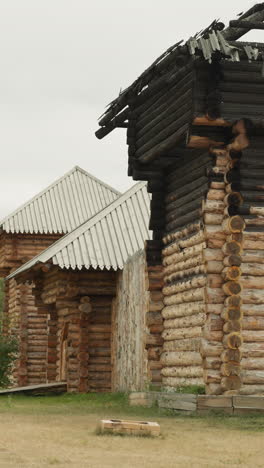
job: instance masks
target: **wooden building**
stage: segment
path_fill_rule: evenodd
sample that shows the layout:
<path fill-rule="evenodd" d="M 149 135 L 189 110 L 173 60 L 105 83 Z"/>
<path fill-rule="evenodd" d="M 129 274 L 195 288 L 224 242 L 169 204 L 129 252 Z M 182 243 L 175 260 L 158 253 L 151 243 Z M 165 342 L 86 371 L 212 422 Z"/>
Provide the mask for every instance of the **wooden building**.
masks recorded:
<path fill-rule="evenodd" d="M 0 223 L 0 276 L 5 277 L 20 266 L 40 253 L 65 234 L 71 231 L 89 218 L 93 216 L 117 198 L 121 194 L 114 189 L 80 168 L 76 166 L 69 172 L 5 218 Z M 14 279 L 5 283 L 4 326 L 4 333 L 19 335 L 24 325 L 24 317 L 23 313 L 25 296 L 32 307 L 31 317 L 28 324 L 30 329 L 34 328 L 33 324 L 38 320 L 37 313 L 33 307 L 33 298 L 31 294 L 31 288 L 27 286 L 18 286 Z M 17 372 L 14 370 L 14 382 L 20 385 L 34 383 L 42 380 L 32 366 L 24 376 L 23 361 L 18 364 Z M 35 337 L 33 333 L 26 346 L 29 354 L 34 353 L 35 347 Z M 23 356 L 24 339 L 21 335 L 21 351 Z M 45 323 L 45 314 L 41 318 Z"/>
<path fill-rule="evenodd" d="M 135 82 L 121 93 L 109 106 L 99 122 L 101 128 L 95 133 L 101 139 L 117 127 L 127 127 L 128 161 L 129 173 L 135 180 L 148 180 L 148 191 L 152 194 L 150 227 L 153 231 L 153 238 L 147 254 L 153 265 L 162 266 L 164 281 L 163 295 L 164 307 L 162 312 L 164 329 L 163 333 L 162 374 L 163 386 L 169 389 L 190 384 L 205 384 L 207 393 L 214 394 L 229 393 L 264 394 L 264 161 L 263 157 L 264 139 L 264 82 L 263 63 L 264 43 L 244 42 L 239 40 L 248 30 L 264 30 L 264 3 L 256 5 L 226 27 L 216 20 L 202 32 L 191 37 L 186 43 L 178 42 L 157 59 Z"/>
<path fill-rule="evenodd" d="M 160 361 L 162 341 L 161 334 L 163 330 L 161 312 L 163 306 L 161 289 L 163 285 L 161 268 L 146 264 L 145 241 L 151 237 L 148 230 L 150 198 L 145 183 L 141 181 L 97 214 L 62 238 L 7 277 L 7 283 L 16 280 L 22 290 L 30 284 L 33 300 L 29 302 L 27 294 L 22 296 L 21 325 L 20 335 L 22 342 L 19 368 L 25 379 L 24 383 L 32 383 L 32 372 L 34 371 L 35 383 L 66 380 L 70 391 L 84 392 L 88 391 L 137 390 L 143 389 L 148 383 L 161 384 Z M 34 339 L 34 348 L 30 347 Z"/>

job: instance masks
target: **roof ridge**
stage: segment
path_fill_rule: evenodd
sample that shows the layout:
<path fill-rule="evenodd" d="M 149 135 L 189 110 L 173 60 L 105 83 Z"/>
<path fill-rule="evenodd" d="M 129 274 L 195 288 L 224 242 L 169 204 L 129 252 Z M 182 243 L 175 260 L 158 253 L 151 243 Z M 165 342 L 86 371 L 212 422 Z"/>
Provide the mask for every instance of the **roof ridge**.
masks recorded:
<path fill-rule="evenodd" d="M 78 232 L 77 237 L 82 235 L 85 231 L 89 229 L 115 209 L 137 192 L 147 185 L 148 182 L 142 181 L 135 184 L 119 197 L 93 216 L 56 241 L 49 247 L 39 254 L 32 259 L 27 262 L 6 278 L 7 279 L 17 275 L 21 271 L 27 270 L 27 265 L 39 263 L 44 263 L 50 260 L 58 251 L 57 247 L 59 246 L 59 250 L 64 248 L 70 243 L 74 241 L 72 237 L 77 230 Z"/>
<path fill-rule="evenodd" d="M 108 189 L 114 193 L 120 196 L 120 192 L 114 189 L 114 188 L 109 185 L 105 183 L 77 165 L 75 165 L 71 170 L 67 171 L 64 175 L 60 177 L 50 184 L 45 188 L 39 192 L 34 196 L 24 203 L 17 208 L 2 219 L 0 221 L 0 229 L 4 223 L 10 218 L 11 218 L 27 206 L 29 205 L 44 194 L 48 192 L 52 188 L 59 184 L 62 180 L 67 178 L 68 177 L 76 171 L 80 171 L 81 172 L 101 185 L 105 186 Z"/>

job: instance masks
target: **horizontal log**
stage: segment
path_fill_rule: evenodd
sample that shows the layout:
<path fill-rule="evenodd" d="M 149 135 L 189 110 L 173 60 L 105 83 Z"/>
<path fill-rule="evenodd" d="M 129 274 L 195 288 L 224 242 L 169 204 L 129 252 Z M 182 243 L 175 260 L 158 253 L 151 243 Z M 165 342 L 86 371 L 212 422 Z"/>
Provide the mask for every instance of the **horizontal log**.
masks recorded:
<path fill-rule="evenodd" d="M 183 215 L 178 217 L 174 220 L 166 224 L 166 232 L 170 232 L 178 228 L 179 227 L 184 226 L 189 223 L 193 220 L 198 220 L 202 218 L 202 208 L 199 208 L 195 210 Z"/>
<path fill-rule="evenodd" d="M 206 317 L 204 313 L 199 313 L 194 315 L 173 319 L 165 320 L 164 323 L 164 331 L 182 328 L 192 327 L 200 325 L 202 326 L 203 325 L 205 321 L 205 317 Z"/>
<path fill-rule="evenodd" d="M 242 330 L 242 335 L 244 342 L 252 342 L 250 343 L 257 342 L 263 342 L 264 340 L 264 331 L 262 330 Z"/>
<path fill-rule="evenodd" d="M 164 268 L 164 279 L 174 273 L 180 272 L 184 273 L 185 270 L 188 270 L 193 268 L 204 263 L 204 261 L 202 253 L 199 254 L 192 257 L 177 263 L 173 263 L 169 265 Z"/>
<path fill-rule="evenodd" d="M 186 351 L 195 351 L 199 352 L 200 348 L 201 339 L 200 337 L 196 337 L 194 338 L 187 338 L 179 340 L 165 341 L 163 345 L 163 351 L 173 351 L 179 353 L 177 352 Z"/>
<path fill-rule="evenodd" d="M 205 339 L 202 339 L 201 342 L 201 346 L 200 351 L 201 355 L 203 358 L 208 357 L 216 357 L 220 356 L 223 350 L 223 345 L 221 342 L 209 341 Z"/>
<path fill-rule="evenodd" d="M 220 356 L 216 357 L 205 357 L 203 360 L 203 369 L 212 369 L 216 370 L 221 368 L 220 367 L 222 363 Z"/>
<path fill-rule="evenodd" d="M 239 392 L 239 394 L 244 395 L 259 395 L 263 396 L 264 392 L 264 385 L 245 385 L 243 382 L 243 385 Z"/>
<path fill-rule="evenodd" d="M 259 289 L 260 290 L 254 289 L 243 289 L 242 295 L 243 303 L 248 304 L 264 304 L 264 291 Z"/>
<path fill-rule="evenodd" d="M 173 283 L 184 279 L 188 279 L 188 277 L 191 277 L 200 275 L 206 273 L 206 269 L 205 265 L 197 265 L 199 266 L 181 271 L 179 271 L 169 274 L 171 275 L 164 275 L 164 282 L 167 284 Z"/>
<path fill-rule="evenodd" d="M 203 217 L 204 219 L 204 223 L 208 225 L 221 225 L 223 221 L 223 214 L 207 213 L 205 212 Z"/>
<path fill-rule="evenodd" d="M 162 382 L 166 390 L 166 387 L 171 388 L 169 387 L 175 388 L 187 386 L 192 385 L 197 385 L 199 386 L 204 384 L 203 378 L 201 377 L 197 378 L 191 377 L 193 378 L 183 377 L 164 377 L 163 375 Z"/>
<path fill-rule="evenodd" d="M 194 327 L 186 328 L 182 329 L 164 330 L 162 334 L 162 338 L 166 341 L 182 340 L 183 339 L 188 338 L 192 338 L 201 336 L 202 330 L 201 326 L 198 326 Z"/>
<path fill-rule="evenodd" d="M 177 253 L 174 254 L 164 258 L 163 261 L 163 266 L 166 266 L 184 261 L 197 255 L 203 252 L 203 251 L 206 247 L 206 243 L 205 242 L 201 242 L 201 243 L 191 247 L 185 249 L 181 252 Z"/>
<path fill-rule="evenodd" d="M 246 342 L 244 341 L 242 348 L 241 347 L 243 354 L 243 358 L 263 358 L 264 356 L 264 342 Z"/>
<path fill-rule="evenodd" d="M 167 286 L 164 287 L 162 291 L 165 297 L 166 296 L 171 296 L 171 295 L 183 292 L 197 288 L 200 288 L 206 285 L 207 281 L 206 275 L 198 275 L 198 276 L 186 281 L 179 282 L 175 284 Z"/>
<path fill-rule="evenodd" d="M 264 384 L 264 370 L 259 370 L 253 369 L 255 370 L 249 370 L 243 369 L 242 376 L 243 385 L 244 384 Z"/>
<path fill-rule="evenodd" d="M 242 307 L 242 311 L 245 316 L 255 316 L 260 317 L 264 316 L 264 308 L 262 304 L 243 304 Z"/>
<path fill-rule="evenodd" d="M 186 304 L 181 304 L 173 305 L 165 307 L 162 311 L 162 316 L 165 320 L 174 319 L 180 317 L 186 317 L 194 315 L 201 313 L 205 313 L 206 307 L 206 305 L 202 302 L 196 302 L 192 303 L 190 302 Z M 264 316 L 264 311 L 263 314 Z"/>
<path fill-rule="evenodd" d="M 218 274 L 222 272 L 223 268 L 223 263 L 220 261 L 210 261 L 206 263 L 206 267 L 207 273 Z"/>
<path fill-rule="evenodd" d="M 185 238 L 192 234 L 196 233 L 200 231 L 202 226 L 200 222 L 196 223 L 193 223 L 188 225 L 181 230 L 175 232 L 165 236 L 162 240 L 165 245 L 171 242 Z"/>
<path fill-rule="evenodd" d="M 200 231 L 199 232 L 192 234 L 186 238 L 182 239 L 176 240 L 162 250 L 162 255 L 167 256 L 171 255 L 176 252 L 180 252 L 183 249 L 199 244 L 205 240 L 204 232 Z"/>
<path fill-rule="evenodd" d="M 264 358 L 259 358 L 253 357 L 251 358 L 243 358 L 241 362 L 241 368 L 247 370 L 251 370 L 255 369 L 260 370 L 264 370 Z"/>
<path fill-rule="evenodd" d="M 204 288 L 199 288 L 197 289 L 196 289 L 177 294 L 170 296 L 165 297 L 164 299 L 164 303 L 165 305 L 169 305 L 193 302 L 198 301 L 203 301 L 205 297 L 205 292 Z"/>
<path fill-rule="evenodd" d="M 161 362 L 165 367 L 170 366 L 198 366 L 202 364 L 202 359 L 200 353 L 193 351 L 171 352 L 168 351 L 161 354 Z"/>
<path fill-rule="evenodd" d="M 185 367 L 164 367 L 161 371 L 162 376 L 167 377 L 185 377 L 189 378 L 202 377 L 203 375 L 203 371 L 201 366 L 187 366 Z"/>

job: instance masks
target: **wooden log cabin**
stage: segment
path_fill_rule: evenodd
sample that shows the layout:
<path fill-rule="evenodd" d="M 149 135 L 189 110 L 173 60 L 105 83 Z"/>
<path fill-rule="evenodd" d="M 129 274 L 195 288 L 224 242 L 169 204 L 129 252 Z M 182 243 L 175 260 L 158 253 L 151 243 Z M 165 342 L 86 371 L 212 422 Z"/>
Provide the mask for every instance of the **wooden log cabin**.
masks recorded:
<path fill-rule="evenodd" d="M 0 276 L 5 277 L 20 266 L 40 253 L 65 234 L 71 231 L 89 218 L 93 216 L 120 196 L 120 193 L 82 169 L 76 166 L 37 195 L 5 218 L 0 223 Z M 30 286 L 19 286 L 14 279 L 5 283 L 5 297 L 3 325 L 3 332 L 18 336 L 24 325 L 24 315 L 25 299 L 31 308 L 31 316 L 28 322 L 29 329 L 34 328 L 34 323 L 39 321 L 40 317 L 35 309 Z M 14 373 L 14 383 L 20 385 L 38 383 L 43 381 L 42 376 L 35 371 L 33 365 L 24 376 L 24 366 L 18 363 Z M 28 348 L 29 355 L 36 349 L 35 336 L 34 333 L 25 345 L 23 335 L 20 344 L 22 355 L 24 346 Z M 40 324 L 41 322 L 44 327 L 46 318 L 43 314 L 39 323 L 39 334 L 43 333 Z"/>
<path fill-rule="evenodd" d="M 34 383 L 39 382 L 67 381 L 69 392 L 142 390 L 149 383 L 161 385 L 161 365 L 160 358 L 163 340 L 161 336 L 163 329 L 161 311 L 163 307 L 162 296 L 163 281 L 161 268 L 147 262 L 144 248 L 146 240 L 152 238 L 148 229 L 150 205 L 150 199 L 145 182 L 140 182 L 126 192 L 97 214 L 62 238 L 7 277 L 7 283 L 16 280 L 23 291 L 27 284 L 31 284 L 33 301 L 29 301 L 26 294 L 21 299 L 23 305 L 20 335 L 22 344 L 19 368 L 25 379 L 24 384 L 32 383 L 32 371 L 35 376 Z M 34 347 L 30 347 L 34 338 Z"/>
<path fill-rule="evenodd" d="M 185 43 L 179 42 L 171 47 L 161 56 L 130 86 L 113 101 L 99 120 L 100 129 L 95 134 L 100 140 L 117 127 L 127 127 L 128 161 L 128 173 L 135 180 L 148 181 L 148 191 L 152 194 L 150 227 L 153 231 L 153 239 L 148 246 L 148 257 L 153 265 L 162 266 L 164 280 L 162 313 L 164 330 L 162 336 L 164 340 L 161 357 L 163 386 L 168 390 L 187 385 L 205 385 L 207 394 L 264 394 L 264 126 L 264 82 L 263 63 L 264 43 L 244 42 L 240 39 L 247 31 L 264 29 L 264 3 L 259 3 L 227 26 L 217 21 Z"/>

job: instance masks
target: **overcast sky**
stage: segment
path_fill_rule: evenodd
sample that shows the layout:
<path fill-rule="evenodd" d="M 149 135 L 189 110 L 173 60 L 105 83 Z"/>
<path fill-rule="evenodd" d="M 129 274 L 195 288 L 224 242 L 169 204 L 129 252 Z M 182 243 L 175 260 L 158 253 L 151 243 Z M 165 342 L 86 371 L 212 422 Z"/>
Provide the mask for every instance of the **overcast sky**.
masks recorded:
<path fill-rule="evenodd" d="M 94 135 L 97 125 L 97 119 L 103 112 L 105 106 L 118 95 L 120 88 L 125 88 L 167 48 L 180 39 L 185 39 L 208 25 L 212 20 L 220 18 L 227 23 L 228 19 L 235 19 L 237 14 L 248 9 L 254 2 L 246 0 L 223 0 L 219 2 L 203 1 L 151 0 L 99 0 L 0 0 L 0 155 L 1 159 L 0 174 L 0 218 L 6 215 L 77 164 L 123 192 L 133 183 L 127 176 L 127 148 L 125 142 L 125 130 L 118 129 L 99 142 Z M 264 42 L 264 32 L 258 32 L 258 38 Z"/>

